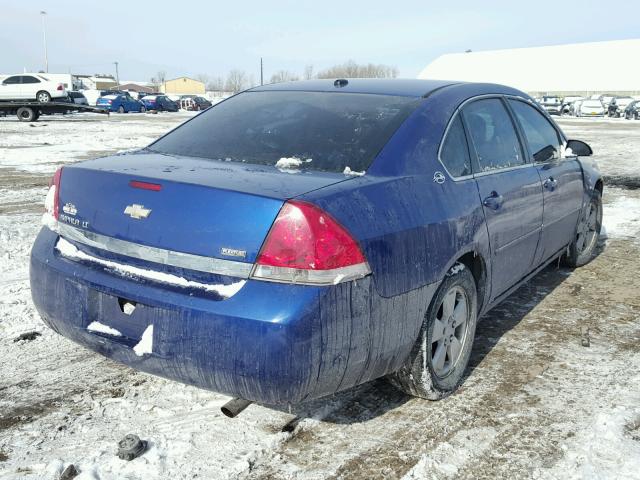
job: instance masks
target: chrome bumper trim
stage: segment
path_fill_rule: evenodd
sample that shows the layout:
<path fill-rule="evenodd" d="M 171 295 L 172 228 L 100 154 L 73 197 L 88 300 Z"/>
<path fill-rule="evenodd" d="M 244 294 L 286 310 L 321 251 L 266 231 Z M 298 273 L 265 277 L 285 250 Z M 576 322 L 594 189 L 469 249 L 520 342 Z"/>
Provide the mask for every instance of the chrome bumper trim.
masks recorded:
<path fill-rule="evenodd" d="M 254 264 L 214 258 L 180 252 L 147 246 L 132 242 L 118 239 L 73 227 L 64 223 L 58 222 L 55 230 L 65 239 L 72 240 L 85 245 L 114 253 L 143 260 L 176 267 L 244 279 L 249 278 Z"/>

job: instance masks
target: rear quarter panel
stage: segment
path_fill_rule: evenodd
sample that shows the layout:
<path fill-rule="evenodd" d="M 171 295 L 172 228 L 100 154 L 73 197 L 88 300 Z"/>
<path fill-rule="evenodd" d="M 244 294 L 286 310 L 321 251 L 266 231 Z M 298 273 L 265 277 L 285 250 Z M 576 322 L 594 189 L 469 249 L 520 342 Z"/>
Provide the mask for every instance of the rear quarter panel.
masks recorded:
<path fill-rule="evenodd" d="M 372 270 L 377 290 L 382 297 L 389 297 L 404 294 L 422 286 L 440 282 L 448 270 L 461 255 L 472 252 L 480 257 L 485 266 L 486 286 L 491 284 L 488 234 L 475 180 L 452 181 L 438 159 L 439 146 L 448 123 L 459 105 L 469 98 L 486 94 L 509 94 L 529 98 L 524 93 L 507 87 L 489 84 L 461 84 L 443 88 L 432 93 L 402 125 L 378 155 L 365 176 L 307 194 L 304 198 L 316 203 L 337 218 L 359 241 Z M 433 181 L 435 172 L 445 173 L 446 180 L 441 185 Z M 487 304 L 488 287 L 479 303 Z"/>

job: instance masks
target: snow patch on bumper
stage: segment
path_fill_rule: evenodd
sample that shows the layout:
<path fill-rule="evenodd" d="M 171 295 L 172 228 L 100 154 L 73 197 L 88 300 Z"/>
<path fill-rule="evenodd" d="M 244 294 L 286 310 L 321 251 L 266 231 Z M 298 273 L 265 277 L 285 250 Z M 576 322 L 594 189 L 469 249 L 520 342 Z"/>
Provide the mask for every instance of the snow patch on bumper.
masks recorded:
<path fill-rule="evenodd" d="M 132 276 L 183 287 L 204 289 L 205 291 L 214 292 L 225 298 L 229 298 L 236 294 L 244 285 L 247 281 L 243 280 L 227 285 L 216 285 L 206 284 L 189 280 L 175 275 L 136 267 L 102 259 L 86 254 L 60 236 L 54 248 L 62 255 L 68 258 L 95 263 L 111 269 L 117 273 L 126 276 Z"/>

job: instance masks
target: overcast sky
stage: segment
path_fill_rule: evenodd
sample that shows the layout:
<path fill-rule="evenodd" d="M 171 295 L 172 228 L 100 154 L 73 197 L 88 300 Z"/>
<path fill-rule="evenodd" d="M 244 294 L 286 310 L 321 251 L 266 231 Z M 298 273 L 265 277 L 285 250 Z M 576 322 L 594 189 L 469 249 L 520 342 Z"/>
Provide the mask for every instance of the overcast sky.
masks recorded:
<path fill-rule="evenodd" d="M 146 81 L 160 70 L 165 70 L 168 78 L 202 73 L 224 76 L 230 69 L 241 69 L 259 79 L 259 59 L 264 57 L 265 79 L 281 68 L 301 75 L 304 65 L 313 65 L 316 71 L 350 59 L 363 63 L 381 63 L 398 67 L 401 77 L 414 77 L 432 60 L 444 53 L 533 46 L 633 38 L 640 36 L 640 2 L 633 0 L 618 1 L 538 0 L 534 2 L 461 0 L 453 1 L 320 1 L 312 2 L 279 0 L 209 1 L 175 0 L 171 2 L 134 0 L 130 1 L 0 0 L 0 74 L 44 69 L 41 10 L 45 10 L 50 73 L 114 73 L 113 61 L 119 61 L 120 79 Z M 625 69 L 623 65 L 609 66 L 600 67 Z"/>

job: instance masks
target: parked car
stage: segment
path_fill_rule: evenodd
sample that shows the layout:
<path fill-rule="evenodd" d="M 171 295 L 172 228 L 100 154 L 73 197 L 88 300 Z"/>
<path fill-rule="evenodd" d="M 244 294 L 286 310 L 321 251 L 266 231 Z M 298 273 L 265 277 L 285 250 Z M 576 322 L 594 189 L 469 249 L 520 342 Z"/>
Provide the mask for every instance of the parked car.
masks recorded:
<path fill-rule="evenodd" d="M 198 110 L 197 105 L 192 97 L 183 97 L 179 99 L 179 104 L 181 109 L 189 111 L 193 111 Z"/>
<path fill-rule="evenodd" d="M 198 106 L 198 110 L 204 110 L 212 106 L 212 102 L 211 102 L 205 98 L 200 96 L 195 96 L 194 101 Z"/>
<path fill-rule="evenodd" d="M 212 103 L 203 97 L 198 96 L 194 95 L 185 95 L 179 98 L 180 108 L 185 110 L 192 111 L 197 111 L 204 110 L 212 105 Z"/>
<path fill-rule="evenodd" d="M 628 104 L 624 111 L 624 117 L 627 119 L 633 119 L 637 120 L 640 119 L 640 100 L 634 100 Z"/>
<path fill-rule="evenodd" d="M 88 101 L 84 94 L 82 92 L 74 91 L 68 91 L 68 97 L 72 103 L 78 104 L 81 105 L 89 105 Z"/>
<path fill-rule="evenodd" d="M 586 100 L 584 99 L 580 99 L 573 102 L 570 107 L 570 114 L 574 116 L 580 116 L 580 110 L 582 103 Z"/>
<path fill-rule="evenodd" d="M 591 260 L 601 227 L 603 180 L 585 143 L 570 139 L 527 94 L 509 87 L 441 81 L 384 79 L 344 79 L 272 84 L 237 94 L 178 127 L 140 151 L 66 165 L 55 173 L 46 202 L 48 214 L 31 252 L 30 277 L 33 301 L 44 322 L 60 334 L 133 368 L 245 399 L 270 404 L 291 404 L 323 396 L 384 376 L 408 394 L 437 400 L 453 392 L 462 383 L 473 345 L 477 320 L 540 270 L 561 258 L 573 268 Z"/>
<path fill-rule="evenodd" d="M 179 109 L 178 105 L 173 101 L 169 99 L 166 95 L 148 95 L 143 97 L 141 101 L 143 102 L 147 110 L 177 112 Z"/>
<path fill-rule="evenodd" d="M 0 83 L 0 100 L 32 100 L 45 103 L 55 100 L 63 99 L 67 97 L 67 91 L 62 83 L 54 82 L 50 81 L 47 77 L 39 74 L 22 74 L 9 76 Z"/>
<path fill-rule="evenodd" d="M 633 97 L 627 96 L 622 96 L 618 97 L 615 97 L 609 102 L 607 116 L 619 118 L 623 115 L 626 108 L 630 103 L 634 101 Z"/>
<path fill-rule="evenodd" d="M 96 106 L 103 107 L 112 112 L 124 113 L 133 112 L 146 112 L 146 106 L 140 101 L 136 100 L 129 96 L 125 95 L 107 95 L 99 98 L 96 103 Z"/>
<path fill-rule="evenodd" d="M 543 96 L 540 103 L 545 110 L 551 115 L 560 115 L 562 111 L 561 109 L 562 103 L 559 97 L 555 96 Z"/>
<path fill-rule="evenodd" d="M 593 100 L 589 99 L 582 102 L 578 111 L 578 116 L 604 116 L 606 111 L 605 107 L 600 100 Z"/>
<path fill-rule="evenodd" d="M 589 97 L 590 100 L 598 100 L 602 103 L 606 113 L 608 106 L 610 102 L 614 97 L 614 95 L 608 94 L 594 94 Z"/>
<path fill-rule="evenodd" d="M 573 106 L 574 103 L 579 100 L 581 100 L 585 97 L 577 96 L 566 96 L 568 97 L 564 97 L 562 101 L 561 112 L 562 115 L 567 115 L 572 114 Z"/>

